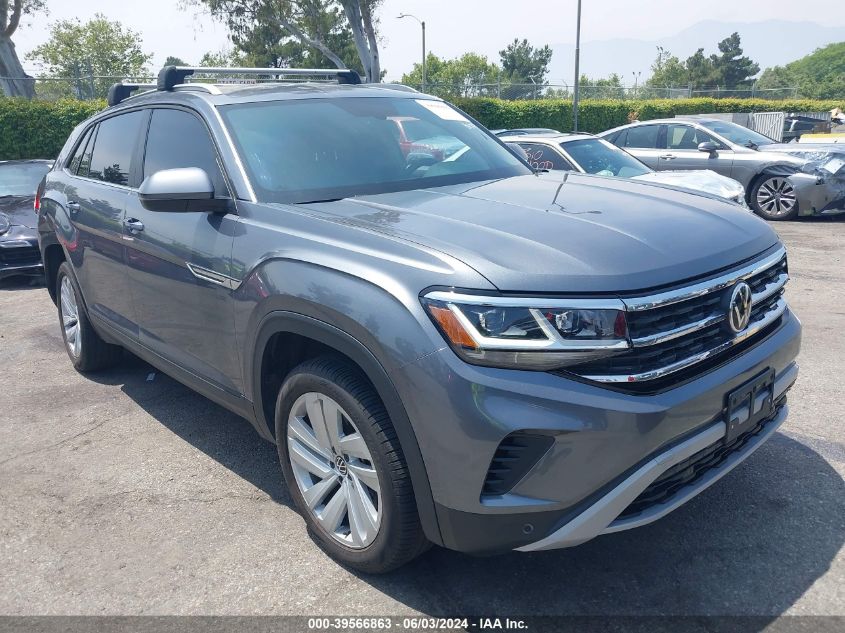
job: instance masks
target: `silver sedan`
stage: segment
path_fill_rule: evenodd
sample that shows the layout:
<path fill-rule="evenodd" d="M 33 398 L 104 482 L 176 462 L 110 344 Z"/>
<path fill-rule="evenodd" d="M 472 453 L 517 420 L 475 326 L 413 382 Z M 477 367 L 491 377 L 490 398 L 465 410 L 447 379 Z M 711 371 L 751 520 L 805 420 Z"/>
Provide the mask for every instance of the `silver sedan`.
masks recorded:
<path fill-rule="evenodd" d="M 709 169 L 739 181 L 746 187 L 748 202 L 753 210 L 767 220 L 784 220 L 803 215 L 825 215 L 845 212 L 845 163 L 832 155 L 811 160 L 794 150 L 743 126 L 719 119 L 698 118 L 692 119 L 676 118 L 638 122 L 606 131 L 599 136 L 624 149 L 657 171 Z"/>

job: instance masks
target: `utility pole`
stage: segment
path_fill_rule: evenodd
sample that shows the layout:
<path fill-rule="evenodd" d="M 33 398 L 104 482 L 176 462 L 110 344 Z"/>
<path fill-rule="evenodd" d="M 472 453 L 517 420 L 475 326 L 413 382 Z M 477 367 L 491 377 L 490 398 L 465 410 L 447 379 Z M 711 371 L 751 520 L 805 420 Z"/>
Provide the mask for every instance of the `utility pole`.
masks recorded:
<path fill-rule="evenodd" d="M 576 37 L 575 60 L 574 98 L 573 103 L 573 131 L 578 132 L 579 89 L 580 75 L 579 65 L 580 47 L 581 15 L 581 0 L 578 0 L 577 5 Z"/>

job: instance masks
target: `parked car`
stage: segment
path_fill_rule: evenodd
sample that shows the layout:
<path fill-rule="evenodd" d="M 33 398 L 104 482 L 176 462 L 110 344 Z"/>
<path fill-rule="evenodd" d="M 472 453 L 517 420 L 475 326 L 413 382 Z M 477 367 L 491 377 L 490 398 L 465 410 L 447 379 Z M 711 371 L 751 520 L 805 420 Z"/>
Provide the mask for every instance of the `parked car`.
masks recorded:
<path fill-rule="evenodd" d="M 554 171 L 578 172 L 606 176 L 629 178 L 715 195 L 746 207 L 745 190 L 737 181 L 709 170 L 681 171 L 654 171 L 626 152 L 606 141 L 591 135 L 558 133 L 515 136 L 499 136 L 504 141 L 518 144 L 528 154 L 528 161 L 533 168 Z"/>
<path fill-rule="evenodd" d="M 352 70 L 326 70 L 345 84 L 185 84 L 192 70 L 167 67 L 159 74 L 158 89 L 127 98 L 128 86 L 113 88 L 110 106 L 76 127 L 40 188 L 39 240 L 70 363 L 82 373 L 104 369 L 118 360 L 121 346 L 251 422 L 261 436 L 276 444 L 289 493 L 319 545 L 347 566 L 380 573 L 407 563 L 433 543 L 464 552 L 536 551 L 577 545 L 596 536 L 648 524 L 683 504 L 740 463 L 774 433 L 787 417 L 786 393 L 796 378 L 801 326 L 782 296 L 788 277 L 785 249 L 770 226 L 724 201 L 638 182 L 573 173 L 565 180 L 535 173 L 498 139 L 441 99 L 359 81 Z M 424 169 L 409 163 L 396 136 L 393 117 L 415 117 L 466 148 Z"/>
<path fill-rule="evenodd" d="M 492 133 L 499 137 L 506 136 L 518 136 L 542 134 L 560 134 L 559 131 L 549 128 L 514 128 L 512 129 L 499 129 L 491 130 Z"/>
<path fill-rule="evenodd" d="M 50 168 L 52 162 L 47 160 L 10 160 L 0 162 L 0 279 L 20 275 L 41 275 L 42 266 L 37 239 L 36 190 L 41 180 Z"/>
<path fill-rule="evenodd" d="M 739 181 L 746 188 L 748 203 L 755 212 L 768 220 L 786 220 L 802 215 L 826 215 L 845 212 L 845 189 L 841 181 L 822 169 L 791 153 L 800 146 L 790 144 L 778 144 L 770 138 L 737 124 L 717 119 L 679 119 L 675 118 L 634 123 L 603 132 L 600 136 L 629 152 L 653 169 L 660 171 L 670 169 L 679 170 L 710 169 Z"/>

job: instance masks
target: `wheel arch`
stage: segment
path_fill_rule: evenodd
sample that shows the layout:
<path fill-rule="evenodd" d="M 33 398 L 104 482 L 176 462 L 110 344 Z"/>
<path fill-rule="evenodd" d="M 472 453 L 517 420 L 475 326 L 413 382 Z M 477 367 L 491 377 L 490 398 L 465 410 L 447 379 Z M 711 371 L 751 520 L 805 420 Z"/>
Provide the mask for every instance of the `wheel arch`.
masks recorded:
<path fill-rule="evenodd" d="M 272 392 L 276 382 L 264 380 L 269 371 L 268 363 L 272 360 L 267 353 L 278 336 L 295 336 L 308 341 L 318 349 L 340 354 L 358 367 L 376 391 L 385 407 L 396 431 L 411 478 L 419 517 L 427 538 L 437 544 L 442 544 L 433 498 L 425 465 L 414 430 L 398 392 L 385 368 L 374 354 L 356 338 L 332 325 L 311 317 L 288 311 L 273 311 L 264 316 L 257 329 L 251 362 L 253 407 L 257 429 L 268 439 L 275 441 L 273 413 L 277 394 Z"/>

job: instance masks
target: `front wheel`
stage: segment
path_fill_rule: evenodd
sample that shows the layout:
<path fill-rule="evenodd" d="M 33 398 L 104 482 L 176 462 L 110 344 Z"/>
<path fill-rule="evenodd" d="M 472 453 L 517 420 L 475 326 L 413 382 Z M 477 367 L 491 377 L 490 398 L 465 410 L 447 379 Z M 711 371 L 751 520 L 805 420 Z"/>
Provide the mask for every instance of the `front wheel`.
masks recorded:
<path fill-rule="evenodd" d="M 373 388 L 352 365 L 339 358 L 327 356 L 308 361 L 293 370 L 280 390 L 276 408 L 276 433 L 279 456 L 289 490 L 317 543 L 330 555 L 341 562 L 364 572 L 383 573 L 404 565 L 428 547 L 419 522 L 412 486 L 403 454 L 388 414 Z"/>
<path fill-rule="evenodd" d="M 750 196 L 751 206 L 756 213 L 765 219 L 777 221 L 793 219 L 798 215 L 799 207 L 795 189 L 786 176 L 770 176 L 759 179 L 752 189 Z"/>

